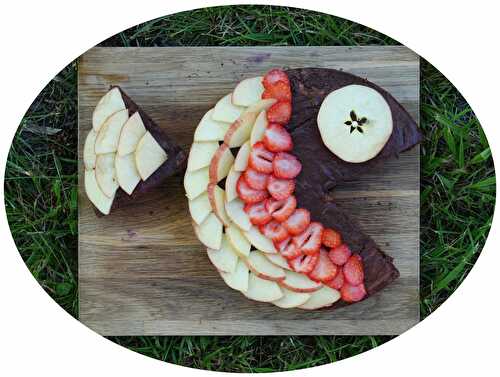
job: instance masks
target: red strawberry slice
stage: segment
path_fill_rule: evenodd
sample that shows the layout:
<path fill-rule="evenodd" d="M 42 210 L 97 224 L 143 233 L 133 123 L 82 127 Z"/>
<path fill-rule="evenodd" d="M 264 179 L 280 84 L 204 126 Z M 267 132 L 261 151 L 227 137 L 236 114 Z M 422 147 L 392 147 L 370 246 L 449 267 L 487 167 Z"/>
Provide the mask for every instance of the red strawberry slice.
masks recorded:
<path fill-rule="evenodd" d="M 281 200 L 277 200 L 273 198 L 268 198 L 265 203 L 266 203 L 266 207 L 267 211 L 271 214 L 274 219 L 280 222 L 284 221 L 295 211 L 297 203 L 295 196 L 291 194 L 287 199 Z"/>
<path fill-rule="evenodd" d="M 316 253 L 320 250 L 321 244 L 321 240 L 323 229 L 323 225 L 318 222 L 312 222 L 302 233 L 294 237 L 293 241 L 298 248 L 306 255 L 311 255 Z"/>
<path fill-rule="evenodd" d="M 266 148 L 262 142 L 256 142 L 252 147 L 248 162 L 250 167 L 251 168 L 259 172 L 268 174 L 273 172 L 272 162 L 275 154 L 266 149 Z"/>
<path fill-rule="evenodd" d="M 269 176 L 269 174 L 262 173 L 255 170 L 251 168 L 246 168 L 248 169 L 244 172 L 244 176 L 247 183 L 251 188 L 258 190 L 265 190 L 267 187 L 267 183 Z"/>
<path fill-rule="evenodd" d="M 260 202 L 267 198 L 269 194 L 266 190 L 256 190 L 251 188 L 247 183 L 243 175 L 238 179 L 236 187 L 237 192 L 240 198 L 246 203 L 255 203 Z"/>
<path fill-rule="evenodd" d="M 279 69 L 273 69 L 269 71 L 268 71 L 266 75 L 264 76 L 263 81 L 263 85 L 266 89 L 271 87 L 275 85 L 279 82 L 282 82 L 289 86 L 289 80 L 287 75 L 283 70 Z"/>
<path fill-rule="evenodd" d="M 293 148 L 293 144 L 291 136 L 285 128 L 279 124 L 275 123 L 270 123 L 267 127 L 264 133 L 262 141 L 267 149 L 272 152 L 278 152 L 291 151 Z"/>
<path fill-rule="evenodd" d="M 354 285 L 348 284 L 350 283 L 346 283 L 340 288 L 341 297 L 344 301 L 349 302 L 357 302 L 361 300 L 365 297 L 367 293 L 364 284 Z"/>
<path fill-rule="evenodd" d="M 341 245 L 342 243 L 342 239 L 340 233 L 330 228 L 328 228 L 324 230 L 322 237 L 322 243 L 327 247 L 331 248 L 335 248 Z M 274 167 L 274 160 L 273 162 L 273 169 Z"/>
<path fill-rule="evenodd" d="M 282 241 L 278 242 L 274 242 L 275 247 L 281 255 L 287 259 L 293 259 L 303 254 L 301 252 L 294 244 L 291 237 L 288 237 Z"/>
<path fill-rule="evenodd" d="M 346 244 L 342 244 L 336 248 L 332 248 L 329 253 L 329 256 L 333 263 L 334 263 L 339 266 L 343 266 L 347 261 L 352 254 L 351 250 L 349 248 Z"/>
<path fill-rule="evenodd" d="M 288 260 L 289 266 L 295 271 L 299 273 L 309 274 L 315 267 L 319 259 L 319 252 L 314 255 L 305 255 L 299 256 L 293 259 Z"/>
<path fill-rule="evenodd" d="M 293 193 L 295 188 L 295 184 L 294 180 L 282 179 L 277 178 L 272 175 L 268 178 L 267 189 L 273 198 L 277 200 L 283 200 L 289 197 Z"/>
<path fill-rule="evenodd" d="M 274 220 L 273 220 L 265 225 L 261 225 L 259 228 L 262 234 L 273 241 L 274 242 L 279 242 L 284 240 L 289 237 L 288 233 L 284 227 L 278 222 Z"/>
<path fill-rule="evenodd" d="M 342 270 L 342 269 L 337 266 L 338 270 L 338 272 L 333 280 L 326 282 L 326 286 L 327 285 L 332 288 L 338 290 L 340 290 L 344 284 L 344 276 Z"/>
<path fill-rule="evenodd" d="M 267 118 L 268 122 L 273 123 L 288 124 L 290 120 L 292 111 L 292 107 L 290 102 L 286 101 L 278 101 L 270 107 L 267 111 Z"/>
<path fill-rule="evenodd" d="M 267 99 L 272 98 L 278 101 L 284 101 L 291 102 L 292 97 L 290 85 L 282 81 L 278 81 L 273 85 L 266 88 L 262 95 L 261 99 Z"/>
<path fill-rule="evenodd" d="M 292 179 L 298 176 L 301 171 L 302 167 L 301 162 L 293 155 L 285 152 L 281 152 L 276 154 L 273 162 L 273 172 L 275 177 L 279 178 Z"/>
<path fill-rule="evenodd" d="M 305 209 L 296 209 L 292 215 L 283 223 L 283 225 L 291 235 L 298 235 L 304 231 L 308 226 L 310 222 L 310 212 Z"/>
<path fill-rule="evenodd" d="M 314 269 L 310 272 L 308 276 L 313 280 L 319 282 L 325 282 L 330 281 L 334 279 L 338 273 L 339 269 L 336 265 L 332 263 L 328 256 L 328 252 L 324 249 L 319 250 L 319 258 Z"/>
<path fill-rule="evenodd" d="M 251 223 L 255 225 L 264 225 L 271 221 L 272 217 L 266 209 L 263 201 L 256 203 L 249 203 L 245 205 L 244 210 L 248 215 Z"/>
<path fill-rule="evenodd" d="M 353 254 L 346 262 L 343 267 L 343 271 L 345 279 L 350 285 L 356 286 L 363 283 L 364 277 L 363 263 L 361 257 L 357 254 Z"/>

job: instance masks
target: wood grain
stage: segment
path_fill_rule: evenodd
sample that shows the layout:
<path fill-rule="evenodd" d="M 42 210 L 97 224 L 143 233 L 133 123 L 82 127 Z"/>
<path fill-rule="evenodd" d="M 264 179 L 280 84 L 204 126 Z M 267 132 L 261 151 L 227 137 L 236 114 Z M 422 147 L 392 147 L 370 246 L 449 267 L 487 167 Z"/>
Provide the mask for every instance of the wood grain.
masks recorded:
<path fill-rule="evenodd" d="M 305 311 L 280 309 L 273 306 L 248 300 L 241 294 L 228 288 L 211 265 L 202 246 L 195 237 L 191 227 L 181 177 L 172 177 L 164 186 L 138 202 L 118 210 L 109 216 L 97 219 L 84 193 L 81 157 L 85 135 L 91 127 L 91 113 L 97 102 L 111 84 L 119 85 L 163 128 L 187 150 L 192 141 L 193 131 L 202 115 L 223 95 L 229 93 L 242 78 L 259 75 L 276 66 L 293 68 L 310 66 L 342 69 L 367 78 L 391 92 L 418 121 L 419 103 L 419 63 L 417 55 L 403 47 L 266 47 L 172 48 L 92 48 L 79 59 L 79 278 L 80 318 L 87 326 L 104 335 L 200 335 L 371 334 L 399 334 L 419 321 L 419 152 L 417 147 L 367 174 L 360 181 L 350 182 L 334 192 L 333 196 L 357 218 L 365 231 L 393 258 L 402 275 L 396 282 L 378 294 L 361 303 L 336 310 Z"/>

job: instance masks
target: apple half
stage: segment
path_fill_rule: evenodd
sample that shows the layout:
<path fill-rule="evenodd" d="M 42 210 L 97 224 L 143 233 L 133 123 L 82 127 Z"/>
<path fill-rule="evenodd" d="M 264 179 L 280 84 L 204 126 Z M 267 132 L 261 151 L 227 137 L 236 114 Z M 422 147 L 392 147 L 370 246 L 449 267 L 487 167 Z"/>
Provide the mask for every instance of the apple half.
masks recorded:
<path fill-rule="evenodd" d="M 118 143 L 118 147 L 117 151 L 119 156 L 124 156 L 128 154 L 133 153 L 136 149 L 139 142 L 146 133 L 147 131 L 142 120 L 141 116 L 139 112 L 135 112 L 126 122 L 123 126 L 120 134 Z"/>
<path fill-rule="evenodd" d="M 168 158 L 167 154 L 164 150 L 149 132 L 146 132 L 139 142 L 135 151 L 135 160 L 137 169 L 142 180 L 147 180 Z"/>
<path fill-rule="evenodd" d="M 255 77 L 251 78 L 245 79 L 238 83 L 233 92 L 231 99 L 232 103 L 238 106 L 243 106 L 247 107 L 250 106 L 261 99 L 262 93 L 264 92 L 264 88 L 262 83 L 263 77 Z"/>
<path fill-rule="evenodd" d="M 114 88 L 109 91 L 100 99 L 93 112 L 92 119 L 92 127 L 97 134 L 104 123 L 108 117 L 117 112 L 126 109 L 125 103 L 124 103 L 121 92 L 118 88 Z"/>
<path fill-rule="evenodd" d="M 297 307 L 301 309 L 313 310 L 330 306 L 340 299 L 340 292 L 327 286 L 323 286 L 322 288 L 312 293 L 310 298 L 303 304 Z"/>
<path fill-rule="evenodd" d="M 245 107 L 237 106 L 233 104 L 231 100 L 232 94 L 230 93 L 218 101 L 214 108 L 212 115 L 212 119 L 216 121 L 222 122 L 231 123 L 235 122 L 243 112 L 245 109 Z"/>
<path fill-rule="evenodd" d="M 267 280 L 260 278 L 251 272 L 249 276 L 248 286 L 248 290 L 244 294 L 247 298 L 258 301 L 263 302 L 271 302 L 276 301 L 283 297 L 283 293 L 281 289 L 277 283 L 273 281 Z"/>
<path fill-rule="evenodd" d="M 85 170 L 84 181 L 85 189 L 87 196 L 92 203 L 101 213 L 105 215 L 109 214 L 115 196 L 110 197 L 106 196 L 99 186 L 97 182 L 95 174 L 95 170 L 91 169 L 92 170 Z"/>
<path fill-rule="evenodd" d="M 347 85 L 330 93 L 322 102 L 317 118 L 317 122 L 322 141 L 332 153 L 346 162 L 359 163 L 367 161 L 375 157 L 383 148 L 392 134 L 393 128 L 392 112 L 387 102 L 381 94 L 376 90 L 364 85 Z"/>

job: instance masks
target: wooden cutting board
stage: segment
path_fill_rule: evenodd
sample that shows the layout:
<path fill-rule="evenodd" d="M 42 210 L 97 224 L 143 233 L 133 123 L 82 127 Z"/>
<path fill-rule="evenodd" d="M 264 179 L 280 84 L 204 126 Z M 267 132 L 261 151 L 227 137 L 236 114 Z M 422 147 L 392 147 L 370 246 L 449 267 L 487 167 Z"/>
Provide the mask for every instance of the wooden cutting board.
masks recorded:
<path fill-rule="evenodd" d="M 111 84 L 119 85 L 162 127 L 187 150 L 192 142 L 193 132 L 202 116 L 220 98 L 231 91 L 241 79 L 262 74 L 274 67 L 318 67 L 342 69 L 367 78 L 392 93 L 418 121 L 419 103 L 419 57 L 405 47 L 257 47 L 168 47 L 164 48 L 92 48 L 80 58 L 78 67 L 79 123 L 79 290 L 81 321 L 102 335 L 200 335 L 385 334 L 399 334 L 419 321 L 419 154 L 418 147 L 366 174 L 361 180 L 344 185 L 336 191 L 335 198 L 357 218 L 366 232 L 394 259 L 402 277 L 381 292 L 358 304 L 336 310 L 307 311 L 284 309 L 246 299 L 243 295 L 227 287 L 207 258 L 204 247 L 197 240 L 192 229 L 181 177 L 173 177 L 161 188 L 134 204 L 101 218 L 97 218 L 84 192 L 82 153 L 85 136 L 90 129 L 92 109 Z"/>

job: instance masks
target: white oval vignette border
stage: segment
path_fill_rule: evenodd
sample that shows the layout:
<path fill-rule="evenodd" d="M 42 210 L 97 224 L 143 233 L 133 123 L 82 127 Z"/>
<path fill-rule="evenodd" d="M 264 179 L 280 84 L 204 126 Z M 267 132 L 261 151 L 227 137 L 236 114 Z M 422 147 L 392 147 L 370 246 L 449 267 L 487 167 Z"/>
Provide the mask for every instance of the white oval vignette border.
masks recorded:
<path fill-rule="evenodd" d="M 137 3 L 128 0 L 88 1 L 68 6 L 64 1 L 40 2 L 20 0 L 7 5 L 2 4 L 0 29 L 4 38 L 1 102 L 6 109 L 0 140 L 2 182 L 11 141 L 23 115 L 36 96 L 51 78 L 67 64 L 89 48 L 108 37 L 129 27 L 159 16 L 210 5 L 232 4 L 230 1 L 212 1 L 190 0 L 168 5 L 164 2 Z M 497 116 L 500 81 L 496 71 L 498 65 L 494 55 L 498 52 L 495 2 L 476 4 L 459 0 L 405 2 L 388 0 L 339 2 L 276 0 L 273 4 L 299 7 L 303 6 L 358 22 L 397 39 L 430 61 L 447 76 L 465 97 L 478 116 L 490 142 L 495 163 L 499 167 L 500 133 Z M 154 360 L 128 350 L 106 340 L 73 319 L 44 292 L 25 266 L 14 244 L 2 205 L 1 230 L 3 251 L 0 255 L 0 297 L 2 301 L 0 328 L 3 338 L 0 346 L 2 357 L 0 369 L 6 375 L 41 374 L 83 376 L 108 374 L 162 376 L 169 373 L 180 375 L 209 375 L 209 372 L 182 367 Z M 386 376 L 419 376 L 426 373 L 467 376 L 481 369 L 495 368 L 496 346 L 499 329 L 500 308 L 493 290 L 496 284 L 492 280 L 500 263 L 500 253 L 496 250 L 500 245 L 498 216 L 495 216 L 489 238 L 480 258 L 463 284 L 441 307 L 426 320 L 394 340 L 363 354 L 333 364 L 287 373 L 291 375 L 318 376 L 340 373 L 351 376 L 364 371 Z M 270 4 L 266 0 L 247 3 Z"/>

